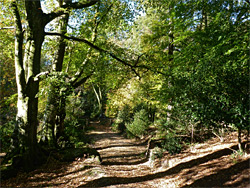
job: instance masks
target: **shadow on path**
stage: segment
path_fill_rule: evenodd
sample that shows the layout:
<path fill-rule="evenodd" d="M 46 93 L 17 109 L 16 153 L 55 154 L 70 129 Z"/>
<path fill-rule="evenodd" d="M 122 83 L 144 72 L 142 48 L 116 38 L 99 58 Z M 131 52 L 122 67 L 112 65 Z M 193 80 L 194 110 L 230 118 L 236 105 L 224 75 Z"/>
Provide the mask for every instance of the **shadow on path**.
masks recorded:
<path fill-rule="evenodd" d="M 147 142 L 144 142 L 140 143 L 135 143 L 127 144 L 129 143 L 120 145 L 117 144 L 115 145 L 111 145 L 102 147 L 95 147 L 95 149 L 100 150 L 108 149 L 118 147 L 128 147 L 132 146 L 130 147 L 142 146 L 146 146 L 147 144 Z"/>
<path fill-rule="evenodd" d="M 136 177 L 103 177 L 89 182 L 86 184 L 78 186 L 81 187 L 97 187 L 115 185 L 124 184 L 135 183 L 162 178 L 166 176 L 176 174 L 182 170 L 185 169 L 190 168 L 209 161 L 215 159 L 222 157 L 222 156 L 231 154 L 233 150 L 237 149 L 238 145 L 235 145 L 230 148 L 223 149 L 212 153 L 202 157 L 198 158 L 182 163 L 179 164 L 163 172 L 159 172 L 159 173 Z M 139 162 L 142 163 L 144 159 L 143 160 Z M 107 164 L 110 165 L 112 164 Z"/>
<path fill-rule="evenodd" d="M 102 162 L 102 165 L 106 166 L 115 165 L 136 165 L 144 163 L 148 161 L 148 158 L 145 158 L 143 159 L 131 162 L 110 162 L 108 161 Z"/>
<path fill-rule="evenodd" d="M 88 134 L 88 137 L 94 138 L 95 141 L 105 138 L 112 139 L 120 138 L 120 134 L 119 133 L 115 133 L 111 132 L 112 133 L 106 132 L 101 132 L 99 133 L 94 133 Z"/>
<path fill-rule="evenodd" d="M 194 187 L 207 187 L 209 184 L 209 187 L 225 187 L 225 185 L 224 184 L 231 179 L 233 175 L 237 174 L 237 172 L 242 171 L 246 169 L 249 169 L 250 159 L 237 163 L 229 168 L 223 169 L 214 174 L 212 174 L 208 176 L 206 176 L 195 181 L 191 184 L 190 185 L 184 186 L 181 188 Z M 227 185 L 227 187 L 237 187 L 248 182 L 250 186 L 250 181 L 249 177 L 250 175 L 248 175 L 248 178 L 245 178 L 240 181 L 241 182 L 236 182 L 235 184 L 231 185 Z"/>
<path fill-rule="evenodd" d="M 128 157 L 126 158 L 131 157 L 141 157 L 145 156 L 145 152 L 141 152 L 143 153 L 129 154 L 127 154 L 114 156 L 102 157 L 102 160 L 111 159 L 121 158 L 125 158 Z"/>
<path fill-rule="evenodd" d="M 93 168 L 95 167 L 93 166 L 84 166 L 83 168 L 70 172 L 66 173 L 62 171 L 61 170 L 61 175 L 51 176 L 46 176 L 34 178 L 28 181 L 31 182 L 45 182 L 50 181 L 54 179 L 60 178 L 73 174 L 83 171 Z M 58 170 L 54 172 L 50 172 L 53 173 L 59 173 Z M 41 186 L 46 186 L 45 184 L 41 184 Z M 64 169 L 65 171 L 67 170 L 65 169 Z"/>

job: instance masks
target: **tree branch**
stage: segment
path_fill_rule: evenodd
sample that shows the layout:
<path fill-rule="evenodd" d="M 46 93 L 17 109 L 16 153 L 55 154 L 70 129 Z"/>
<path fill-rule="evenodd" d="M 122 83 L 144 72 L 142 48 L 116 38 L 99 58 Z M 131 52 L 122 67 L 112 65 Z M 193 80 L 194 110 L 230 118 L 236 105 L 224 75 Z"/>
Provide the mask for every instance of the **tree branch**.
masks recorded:
<path fill-rule="evenodd" d="M 71 3 L 73 2 L 67 2 L 67 0 L 65 5 L 61 5 L 63 6 L 60 8 L 71 9 L 77 9 L 86 8 L 91 6 L 97 3 L 98 2 L 100 1 L 98 0 L 87 0 L 84 2 L 77 2 Z"/>
<path fill-rule="evenodd" d="M 16 1 L 13 1 L 11 4 L 11 8 L 13 12 L 14 16 L 15 28 L 15 69 L 17 81 L 18 92 L 22 92 L 24 91 L 26 86 L 24 69 L 23 64 L 23 36 L 21 19 L 17 5 Z"/>
<path fill-rule="evenodd" d="M 81 39 L 73 36 L 70 36 L 70 37 L 59 33 L 45 32 L 45 35 L 54 36 L 60 36 L 66 38 L 64 39 L 72 40 L 80 42 L 82 42 L 99 51 L 100 52 L 105 53 L 109 55 L 113 58 L 125 65 L 130 67 L 134 67 L 134 66 L 128 63 L 124 60 L 123 60 L 112 53 L 108 51 L 97 46 L 85 39 Z"/>
<path fill-rule="evenodd" d="M 75 9 L 80 9 L 89 7 L 97 3 L 98 2 L 100 1 L 98 0 L 88 0 L 85 2 L 77 2 L 71 3 L 73 2 L 67 2 L 67 0 L 65 5 L 63 5 L 52 12 L 48 14 L 45 14 L 46 18 L 46 23 L 48 23 L 54 19 L 64 14 L 70 13 L 69 12 L 70 10 Z"/>
<path fill-rule="evenodd" d="M 91 74 L 87 76 L 72 84 L 73 88 L 76 88 L 87 81 L 87 79 L 91 77 L 93 73 L 93 71 Z"/>
<path fill-rule="evenodd" d="M 50 72 L 48 71 L 44 72 L 42 72 L 38 74 L 34 77 L 34 81 L 40 81 L 40 80 L 43 75 L 47 76 Z"/>
<path fill-rule="evenodd" d="M 102 16 L 99 21 L 96 21 L 96 25 L 95 28 L 97 29 L 98 26 L 102 21 L 111 9 L 113 5 L 112 3 L 108 8 L 105 14 L 103 15 Z"/>
<path fill-rule="evenodd" d="M 1 27 L 0 30 L 7 29 L 15 29 L 15 27 L 14 26 L 10 26 L 8 27 Z"/>
<path fill-rule="evenodd" d="M 74 78 L 71 80 L 73 80 L 73 84 L 78 81 L 76 80 L 79 78 L 80 78 L 84 71 L 84 66 L 89 62 L 91 54 L 92 49 L 90 46 L 87 51 L 87 55 L 85 59 L 82 63 L 82 64 L 76 73 Z M 94 26 L 92 35 L 91 40 L 92 43 L 94 43 L 97 37 L 97 29 L 99 24 L 102 20 L 102 18 L 101 18 L 98 23 L 97 20 L 98 14 L 99 12 L 100 2 L 98 2 L 97 10 L 94 17 Z"/>
<path fill-rule="evenodd" d="M 135 69 L 137 68 L 141 68 L 149 70 L 153 72 L 160 73 L 158 74 L 167 75 L 159 71 L 155 71 L 153 70 L 149 67 L 145 65 L 137 65 L 140 58 L 143 54 L 138 57 L 136 63 L 133 65 L 129 63 L 125 60 L 122 59 L 118 57 L 114 54 L 113 53 L 101 48 L 97 46 L 91 42 L 85 39 L 78 38 L 73 36 L 69 36 L 63 35 L 59 33 L 51 32 L 45 32 L 45 35 L 52 36 L 59 36 L 63 37 L 68 40 L 72 40 L 85 43 L 86 44 L 102 53 L 108 54 L 109 55 L 113 58 L 117 60 L 119 62 L 126 66 L 130 67 L 133 72 L 138 76 L 140 77 L 140 76 L 136 71 Z"/>

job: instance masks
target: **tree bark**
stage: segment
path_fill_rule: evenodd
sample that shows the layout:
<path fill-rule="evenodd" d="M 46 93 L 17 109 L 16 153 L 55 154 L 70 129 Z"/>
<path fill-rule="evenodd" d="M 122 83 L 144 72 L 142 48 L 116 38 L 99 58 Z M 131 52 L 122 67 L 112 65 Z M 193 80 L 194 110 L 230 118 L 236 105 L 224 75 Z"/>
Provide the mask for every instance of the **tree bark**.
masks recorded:
<path fill-rule="evenodd" d="M 98 105 L 98 109 L 101 116 L 102 116 L 102 112 L 103 114 L 102 109 L 102 97 L 101 90 L 99 86 L 97 86 L 99 90 L 99 92 L 96 91 L 98 90 L 96 90 L 94 85 L 92 84 L 93 89 L 97 99 Z"/>
<path fill-rule="evenodd" d="M 241 134 L 241 130 L 242 132 L 241 128 L 238 128 L 238 147 L 240 152 L 243 151 L 242 145 Z"/>
<path fill-rule="evenodd" d="M 19 146 L 19 138 L 17 137 L 20 137 L 19 132 L 24 135 L 25 129 L 25 125 L 27 121 L 27 114 L 25 108 L 27 108 L 27 103 L 24 99 L 24 91 L 26 83 L 25 80 L 25 76 L 23 66 L 23 60 L 22 58 L 23 54 L 22 49 L 23 41 L 23 37 L 21 21 L 18 8 L 17 7 L 16 2 L 12 2 L 12 10 L 14 15 L 15 27 L 16 31 L 15 36 L 16 34 L 15 41 L 15 68 L 16 78 L 18 97 L 18 101 L 17 106 L 19 107 L 17 113 L 17 117 L 21 116 L 23 119 L 22 121 L 17 119 L 16 127 L 15 128 L 13 136 L 12 134 L 14 148 L 18 148 Z"/>
<path fill-rule="evenodd" d="M 25 54 L 25 58 L 24 62 L 22 58 L 23 34 L 22 30 L 21 19 L 19 13 L 16 2 L 12 2 L 12 9 L 14 13 L 16 29 L 15 50 L 15 61 L 16 77 L 18 97 L 17 106 L 17 121 L 15 129 L 13 136 L 14 140 L 14 145 L 15 149 L 22 148 L 24 151 L 24 165 L 26 169 L 31 168 L 36 164 L 39 163 L 36 159 L 37 159 L 37 130 L 38 122 L 37 118 L 38 110 L 38 100 L 37 95 L 39 88 L 39 82 L 34 80 L 35 76 L 40 73 L 40 68 L 41 48 L 44 38 L 44 29 L 45 25 L 42 18 L 43 18 L 42 12 L 38 9 L 41 8 L 40 2 L 25 1 L 25 5 L 27 12 L 28 25 L 27 32 L 27 37 Z"/>
<path fill-rule="evenodd" d="M 44 29 L 47 24 L 54 19 L 62 15 L 66 14 L 72 9 L 79 9 L 91 6 L 98 2 L 100 0 L 92 0 L 85 2 L 79 2 L 73 3 L 67 2 L 64 7 L 49 14 L 43 13 L 40 0 L 35 1 L 25 0 L 25 4 L 24 8 L 26 14 L 27 26 L 26 30 L 27 34 L 25 52 L 23 56 L 23 37 L 22 24 L 16 0 L 13 0 L 11 4 L 11 8 L 13 12 L 16 30 L 15 45 L 15 65 L 17 88 L 18 95 L 16 125 L 12 136 L 14 149 L 19 151 L 19 153 L 23 155 L 23 165 L 28 170 L 33 168 L 38 163 L 41 156 L 38 154 L 37 139 L 37 133 L 38 121 L 37 117 L 38 113 L 38 103 L 39 79 L 35 79 L 40 73 L 40 64 L 42 43 L 43 43 L 45 34 Z"/>

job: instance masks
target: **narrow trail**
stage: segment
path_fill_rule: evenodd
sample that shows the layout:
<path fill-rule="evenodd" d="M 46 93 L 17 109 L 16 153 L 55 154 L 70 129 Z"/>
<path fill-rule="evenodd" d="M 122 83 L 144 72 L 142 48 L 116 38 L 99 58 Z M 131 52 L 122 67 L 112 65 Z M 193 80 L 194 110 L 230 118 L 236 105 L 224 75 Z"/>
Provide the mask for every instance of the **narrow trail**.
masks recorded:
<path fill-rule="evenodd" d="M 95 143 L 91 146 L 98 150 L 102 158 L 102 165 L 133 165 L 140 164 L 144 162 L 146 162 L 145 153 L 147 149 L 147 143 L 143 142 L 139 142 L 135 140 L 131 139 L 127 139 L 118 133 L 115 133 L 110 130 L 110 128 L 106 128 L 106 130 L 101 130 L 103 129 L 102 127 L 98 127 L 99 130 L 92 131 L 89 135 L 93 138 L 94 142 Z"/>
<path fill-rule="evenodd" d="M 158 159 L 153 161 L 148 161 L 145 156 L 147 145 L 145 141 L 139 141 L 132 139 L 126 139 L 121 135 L 112 131 L 110 127 L 96 123 L 91 123 L 95 130 L 89 132 L 88 136 L 94 139 L 92 146 L 98 150 L 103 160 L 101 164 L 95 160 L 90 158 L 79 158 L 72 162 L 63 162 L 53 161 L 30 173 L 20 172 L 17 177 L 1 182 L 1 187 L 94 187 L 123 188 L 166 188 L 193 187 L 250 187 L 250 152 L 246 155 L 236 160 L 232 158 L 232 153 L 237 147 L 237 138 L 236 134 L 231 134 L 226 137 L 222 144 L 217 137 L 204 143 L 197 144 L 184 150 L 179 154 L 171 156 L 166 153 L 162 159 Z"/>
<path fill-rule="evenodd" d="M 179 187 L 189 187 L 189 185 L 196 187 L 218 186 L 223 187 L 250 187 L 250 166 L 250 156 L 249 154 L 237 162 L 238 163 L 233 162 L 229 155 L 232 154 L 232 151 L 237 149 L 237 142 L 236 135 L 228 136 L 224 143 L 218 142 L 218 138 L 213 139 L 206 143 L 197 145 L 197 146 L 184 151 L 180 154 L 173 156 L 166 155 L 162 159 L 158 159 L 154 161 L 148 160 L 145 155 L 145 151 L 147 150 L 147 145 L 144 141 L 140 142 L 132 139 L 127 139 L 117 133 L 112 132 L 110 128 L 103 126 L 97 125 L 90 135 L 96 141 L 93 145 L 99 152 L 103 160 L 101 170 L 102 168 L 102 177 L 99 177 L 81 185 L 79 187 L 136 187 L 160 188 Z"/>

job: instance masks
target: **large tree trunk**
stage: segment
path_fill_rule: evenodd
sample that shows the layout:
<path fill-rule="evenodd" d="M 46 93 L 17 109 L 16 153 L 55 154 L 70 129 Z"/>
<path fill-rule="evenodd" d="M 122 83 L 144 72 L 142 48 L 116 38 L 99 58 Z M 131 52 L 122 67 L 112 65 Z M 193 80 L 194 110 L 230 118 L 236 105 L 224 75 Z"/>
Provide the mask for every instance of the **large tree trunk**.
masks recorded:
<path fill-rule="evenodd" d="M 23 165 L 28 170 L 33 168 L 39 162 L 41 157 L 37 146 L 37 133 L 38 121 L 37 117 L 38 113 L 38 98 L 40 67 L 41 49 L 45 34 L 44 29 L 47 24 L 54 19 L 62 15 L 65 15 L 69 10 L 85 8 L 93 5 L 99 1 L 97 0 L 93 0 L 85 2 L 68 3 L 63 9 L 56 10 L 48 14 L 43 13 L 40 0 L 33 1 L 31 0 L 25 0 L 25 10 L 27 23 L 26 32 L 26 44 L 25 53 L 23 56 L 23 32 L 22 23 L 18 8 L 17 0 L 12 0 L 11 7 L 13 12 L 16 30 L 15 43 L 15 61 L 16 77 L 18 97 L 17 108 L 17 121 L 13 135 L 13 142 L 14 150 L 10 151 L 10 153 L 19 153 L 23 156 L 19 165 Z M 58 1 L 62 3 L 62 0 Z"/>
<path fill-rule="evenodd" d="M 44 38 L 44 27 L 42 17 L 42 13 L 39 9 L 40 5 L 40 2 L 27 1 L 25 4 L 27 11 L 27 16 L 29 25 L 27 33 L 27 37 L 24 62 L 22 52 L 23 39 L 23 35 L 21 21 L 17 6 L 14 1 L 12 6 L 15 17 L 16 30 L 15 49 L 15 60 L 16 78 L 18 95 L 17 110 L 17 121 L 14 133 L 14 144 L 15 148 L 23 151 L 24 157 L 22 162 L 26 169 L 32 168 L 33 166 L 37 164 L 39 160 L 36 160 L 38 155 L 37 148 L 37 132 L 38 122 L 37 118 L 38 110 L 38 99 L 37 95 L 39 88 L 39 82 L 35 80 L 36 76 L 40 73 L 40 66 L 41 48 Z"/>

